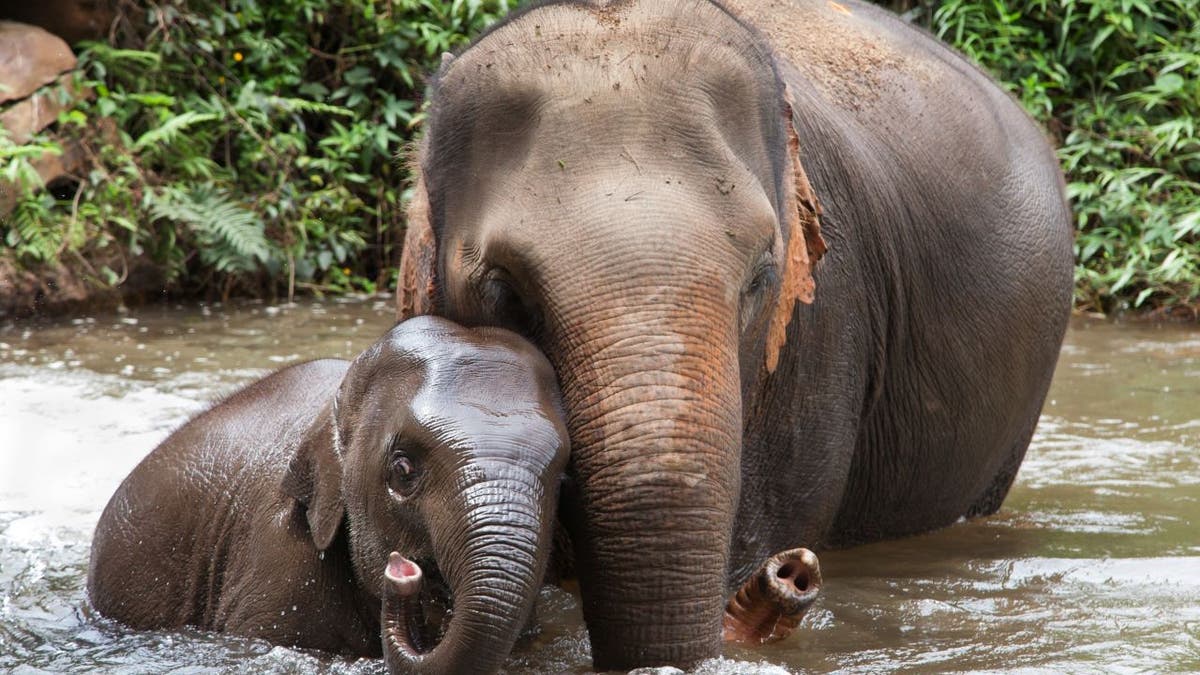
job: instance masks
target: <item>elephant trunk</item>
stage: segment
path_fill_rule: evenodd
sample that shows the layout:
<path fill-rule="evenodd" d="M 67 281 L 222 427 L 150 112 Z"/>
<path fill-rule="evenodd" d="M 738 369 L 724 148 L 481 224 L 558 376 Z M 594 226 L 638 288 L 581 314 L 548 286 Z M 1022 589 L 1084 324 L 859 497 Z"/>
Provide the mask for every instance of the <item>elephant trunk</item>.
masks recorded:
<path fill-rule="evenodd" d="M 564 515 L 576 546 L 575 558 L 595 667 L 602 670 L 668 665 L 685 667 L 720 653 L 731 531 L 740 476 L 741 410 L 736 357 L 698 337 L 690 345 L 676 335 L 637 339 L 637 352 L 650 358 L 611 356 L 622 345 L 619 337 L 581 362 L 598 364 L 582 374 L 561 375 L 571 416 L 573 476 L 578 491 L 566 498 Z"/>
<path fill-rule="evenodd" d="M 416 623 L 420 621 L 419 594 L 422 573 L 419 567 L 393 552 L 385 572 L 385 594 L 381 619 L 385 660 L 390 673 L 496 673 L 509 654 L 531 614 L 545 571 L 554 517 L 555 491 L 534 487 L 535 496 L 518 497 L 531 491 L 531 482 L 506 480 L 475 485 L 463 494 L 463 517 L 445 529 L 440 546 L 435 532 L 435 547 L 453 597 L 453 615 L 439 645 L 424 653 L 414 637 Z"/>

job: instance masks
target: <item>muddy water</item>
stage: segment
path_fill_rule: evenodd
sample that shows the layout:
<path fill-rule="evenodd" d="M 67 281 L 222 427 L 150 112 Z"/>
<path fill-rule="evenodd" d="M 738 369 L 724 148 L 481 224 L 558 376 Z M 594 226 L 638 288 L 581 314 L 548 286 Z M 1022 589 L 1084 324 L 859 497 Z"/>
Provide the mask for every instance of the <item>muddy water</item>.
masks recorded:
<path fill-rule="evenodd" d="M 1200 671 L 1200 331 L 1169 327 L 1131 327 L 1088 322 L 1073 325 L 1038 434 L 1012 493 L 999 514 L 921 537 L 822 555 L 826 591 L 795 636 L 781 644 L 753 651 L 736 650 L 700 669 L 710 673 L 917 670 Z M 135 633 L 93 615 L 82 595 L 90 537 L 100 510 L 125 474 L 173 428 L 213 399 L 275 367 L 318 356 L 352 356 L 390 324 L 390 302 L 370 299 L 293 306 L 179 307 L 45 324 L 0 326 L 0 672 L 298 672 L 381 673 L 379 661 L 350 661 L 195 631 Z M 510 658 L 509 672 L 587 672 L 587 642 L 573 596 L 550 589 L 540 599 L 541 632 Z"/>

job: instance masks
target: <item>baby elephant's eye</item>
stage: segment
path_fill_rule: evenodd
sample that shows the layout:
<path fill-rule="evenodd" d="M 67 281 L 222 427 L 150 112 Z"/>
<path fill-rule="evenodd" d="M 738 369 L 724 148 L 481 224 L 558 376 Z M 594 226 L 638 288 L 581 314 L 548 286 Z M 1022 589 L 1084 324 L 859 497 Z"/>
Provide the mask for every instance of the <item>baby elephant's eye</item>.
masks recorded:
<path fill-rule="evenodd" d="M 407 455 L 403 453 L 395 453 L 392 457 L 390 466 L 388 483 L 391 490 L 401 496 L 406 496 L 411 493 L 415 486 L 418 473 L 413 460 Z"/>

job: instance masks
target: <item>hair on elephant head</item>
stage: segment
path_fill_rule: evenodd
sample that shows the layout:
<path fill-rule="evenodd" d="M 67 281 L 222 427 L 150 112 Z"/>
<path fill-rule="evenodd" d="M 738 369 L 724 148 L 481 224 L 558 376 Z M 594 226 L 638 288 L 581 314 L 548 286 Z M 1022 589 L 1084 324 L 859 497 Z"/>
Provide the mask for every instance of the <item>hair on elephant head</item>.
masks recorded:
<path fill-rule="evenodd" d="M 529 615 L 544 574 L 556 509 L 558 479 L 566 463 L 568 443 L 553 373 L 544 357 L 525 341 L 504 329 L 464 329 L 440 318 L 426 317 L 396 327 L 352 363 L 330 405 L 306 434 L 284 478 L 285 490 L 303 503 L 315 546 L 329 548 L 342 522 L 346 523 L 355 573 L 372 595 L 384 599 L 383 622 L 385 656 L 392 671 L 474 672 L 494 670 L 507 655 Z M 449 590 L 454 613 L 439 646 L 427 652 L 432 635 L 422 629 L 421 581 L 432 571 Z"/>

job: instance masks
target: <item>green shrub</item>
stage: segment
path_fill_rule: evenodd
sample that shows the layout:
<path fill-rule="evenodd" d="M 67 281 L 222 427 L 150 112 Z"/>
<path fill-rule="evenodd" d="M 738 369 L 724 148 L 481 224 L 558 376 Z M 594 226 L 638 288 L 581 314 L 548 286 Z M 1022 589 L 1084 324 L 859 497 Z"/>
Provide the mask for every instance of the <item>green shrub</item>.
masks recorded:
<path fill-rule="evenodd" d="M 370 290 L 393 281 L 402 225 L 404 166 L 395 158 L 420 122 L 421 73 L 430 72 L 442 51 L 452 49 L 510 7 L 514 0 L 349 0 L 335 4 L 326 0 L 160 0 L 120 19 L 115 46 L 93 44 L 80 53 L 84 79 L 96 98 L 61 117 L 58 135 L 79 138 L 92 156 L 91 171 L 68 190 L 38 192 L 28 159 L 58 145 L 43 134 L 21 147 L 0 139 L 0 177 L 25 186 L 28 194 L 0 227 L 11 256 L 28 265 L 75 260 L 101 285 L 120 282 L 129 257 L 152 259 L 182 291 L 273 293 L 298 287 L 322 291 Z M 929 27 L 993 73 L 1047 128 L 1058 143 L 1077 222 L 1077 304 L 1094 309 L 1196 305 L 1200 295 L 1200 138 L 1200 3 L 1190 0 L 890 0 L 882 3 Z"/>
<path fill-rule="evenodd" d="M 1079 306 L 1108 312 L 1128 307 L 1195 305 L 1200 296 L 1200 140 L 1200 4 L 1192 0 L 1027 0 L 1023 2 L 945 0 L 933 15 L 933 30 L 996 75 L 1056 137 L 1077 224 L 1076 300 Z"/>
<path fill-rule="evenodd" d="M 297 286 L 322 291 L 371 290 L 392 280 L 399 250 L 406 169 L 397 157 L 421 119 L 422 74 L 431 71 L 443 51 L 453 49 L 509 7 L 508 0 L 400 0 L 395 2 L 306 0 L 160 0 L 119 18 L 114 45 L 92 43 L 80 52 L 81 71 L 95 98 L 60 117 L 59 133 L 79 137 L 94 157 L 89 174 L 59 198 L 31 190 L 0 229 L 16 259 L 26 265 L 75 258 L 92 260 L 93 280 L 106 285 L 121 281 L 126 257 L 149 257 L 182 292 L 274 293 Z M 0 163 L 27 187 L 37 187 L 27 160 L 33 150 L 55 146 L 43 135 L 22 148 L 0 140 Z"/>

